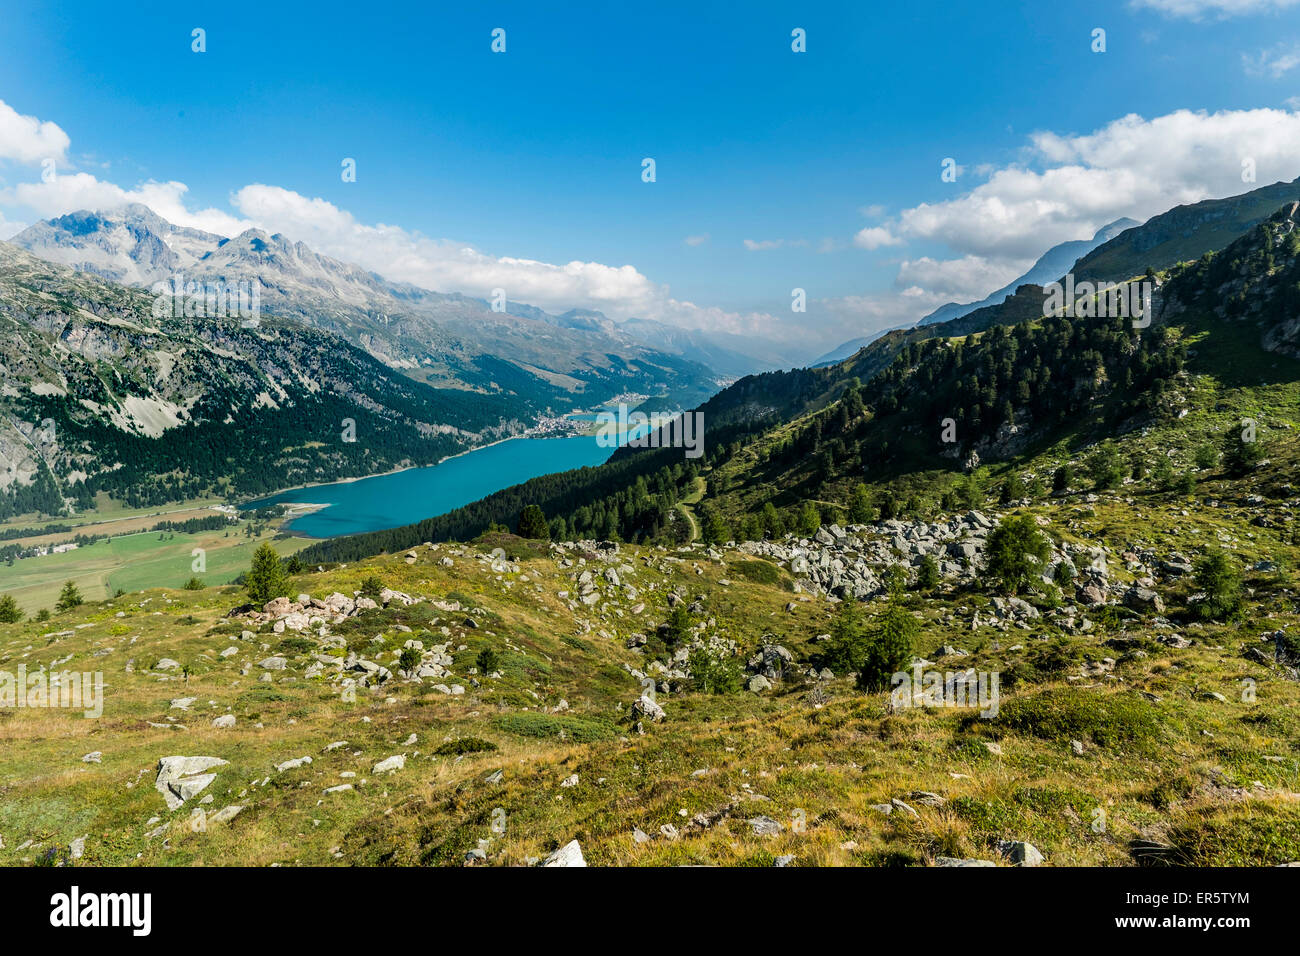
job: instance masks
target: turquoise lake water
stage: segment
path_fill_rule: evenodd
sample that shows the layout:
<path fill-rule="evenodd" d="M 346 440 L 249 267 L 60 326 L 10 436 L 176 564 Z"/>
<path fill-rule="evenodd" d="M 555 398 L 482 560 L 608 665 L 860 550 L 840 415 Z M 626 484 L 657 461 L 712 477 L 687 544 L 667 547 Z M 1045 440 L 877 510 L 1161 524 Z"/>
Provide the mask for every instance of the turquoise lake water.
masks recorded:
<path fill-rule="evenodd" d="M 436 516 L 502 489 L 542 475 L 604 463 L 616 449 L 598 446 L 595 435 L 552 438 L 519 438 L 478 449 L 435 465 L 356 480 L 282 492 L 247 504 L 245 509 L 280 503 L 323 503 L 329 506 L 293 520 L 288 526 L 297 533 L 324 538 L 391 528 Z"/>

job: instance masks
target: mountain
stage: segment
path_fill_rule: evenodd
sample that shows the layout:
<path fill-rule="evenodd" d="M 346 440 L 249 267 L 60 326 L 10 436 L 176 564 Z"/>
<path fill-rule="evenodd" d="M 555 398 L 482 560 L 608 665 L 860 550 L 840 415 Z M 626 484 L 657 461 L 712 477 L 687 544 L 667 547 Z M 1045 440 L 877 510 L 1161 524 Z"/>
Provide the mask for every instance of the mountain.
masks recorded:
<path fill-rule="evenodd" d="M 792 367 L 802 363 L 798 356 L 791 357 L 789 345 L 753 336 L 698 330 L 690 330 L 649 319 L 633 318 L 620 324 L 619 328 L 646 345 L 706 365 L 729 379 L 771 369 Z"/>
<path fill-rule="evenodd" d="M 523 430 L 538 409 L 507 395 L 435 387 L 397 374 L 366 351 L 329 331 L 269 317 L 257 328 L 244 328 L 238 319 L 193 320 L 155 314 L 154 295 L 43 261 L 13 245 L 0 242 L 0 517 L 28 511 L 61 512 L 65 496 L 88 508 L 102 492 L 136 507 L 212 495 L 254 495 L 294 485 L 370 474 L 405 465 L 433 463 L 446 456 Z"/>
<path fill-rule="evenodd" d="M 1127 230 L 1081 258 L 1072 270 L 1077 281 L 1118 281 L 1145 273 L 1147 269 L 1165 270 L 1181 262 L 1196 259 L 1207 253 L 1221 249 L 1266 219 L 1283 204 L 1300 200 L 1300 177 L 1291 182 L 1279 182 L 1232 197 L 1178 206 L 1149 220 L 1141 226 Z"/>
<path fill-rule="evenodd" d="M 890 332 L 900 328 L 907 328 L 911 326 L 900 326 L 893 329 L 880 330 L 869 335 L 850 339 L 820 356 L 809 364 L 813 367 L 818 367 L 836 364 L 843 361 Z"/>
<path fill-rule="evenodd" d="M 1300 235 L 1295 204 L 1289 204 L 1217 253 L 1166 272 L 1152 302 L 1155 320 L 1148 331 L 1133 330 L 1130 319 L 1043 318 L 1041 287 L 1024 285 L 1004 302 L 942 325 L 893 332 L 838 365 L 746 376 L 698 407 L 708 425 L 705 458 L 685 461 L 678 448 L 621 449 L 603 467 L 542 477 L 408 528 L 318 543 L 308 550 L 312 559 L 347 560 L 420 541 L 471 537 L 493 523 L 511 525 L 524 504 L 538 504 L 570 536 L 617 534 L 627 540 L 670 538 L 685 527 L 673 518 L 674 508 L 705 477 L 702 507 L 739 536 L 761 536 L 754 523 L 778 520 L 786 528 L 803 501 L 816 500 L 833 513 L 847 514 L 854 486 L 863 482 L 932 510 L 957 493 L 964 466 L 1028 459 L 1052 449 L 1053 469 L 1075 449 L 1138 432 L 1157 434 L 1189 464 L 1195 441 L 1208 440 L 1185 419 L 1196 373 L 1232 387 L 1268 385 L 1300 400 L 1296 288 L 1300 288 Z M 1200 411 L 1222 429 L 1241 408 L 1289 400 L 1248 394 Z M 953 441 L 939 441 L 940 422 L 953 420 Z"/>
<path fill-rule="evenodd" d="M 1044 253 L 1026 273 L 979 301 L 962 305 L 954 303 L 948 303 L 921 319 L 916 325 L 937 324 L 962 317 L 980 308 L 998 304 L 1019 287 L 1026 284 L 1041 285 L 1057 280 L 1070 271 L 1075 262 L 1101 245 L 1111 240 L 1125 230 L 1140 225 L 1133 219 L 1121 218 L 1103 227 L 1089 240 L 1076 240 L 1060 243 Z"/>
<path fill-rule="evenodd" d="M 598 322 L 579 323 L 574 312 L 566 320 L 541 322 L 533 308 L 516 306 L 514 312 L 495 312 L 484 301 L 457 294 L 443 294 L 387 279 L 367 270 L 317 253 L 303 243 L 253 228 L 231 239 L 170 224 L 143 205 L 131 204 L 112 211 L 75 213 L 35 224 L 12 239 L 13 243 L 44 259 L 128 285 L 160 290 L 177 281 L 237 285 L 258 280 L 261 310 L 337 334 L 408 377 L 437 386 L 513 395 L 528 405 L 552 413 L 593 407 L 627 393 L 651 396 L 669 408 L 696 402 L 714 390 L 716 373 L 695 361 L 647 347 Z"/>

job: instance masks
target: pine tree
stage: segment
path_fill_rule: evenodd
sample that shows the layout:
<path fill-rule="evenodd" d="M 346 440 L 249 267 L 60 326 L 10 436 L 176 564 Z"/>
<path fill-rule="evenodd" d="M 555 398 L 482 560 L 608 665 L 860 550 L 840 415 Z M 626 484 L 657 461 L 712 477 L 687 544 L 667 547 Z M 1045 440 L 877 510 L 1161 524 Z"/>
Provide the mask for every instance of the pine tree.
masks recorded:
<path fill-rule="evenodd" d="M 83 603 L 83 598 L 79 590 L 73 581 L 70 580 L 65 582 L 59 597 L 56 603 L 56 609 L 60 612 L 64 612 L 79 606 Z"/>
<path fill-rule="evenodd" d="M 252 603 L 262 605 L 274 599 L 288 594 L 288 583 L 284 568 L 277 553 L 269 542 L 263 542 L 254 553 L 250 569 L 246 577 L 246 587 Z"/>
<path fill-rule="evenodd" d="M 0 623 L 18 623 L 22 618 L 22 613 L 15 600 L 11 595 L 0 596 Z"/>
<path fill-rule="evenodd" d="M 540 507 L 534 504 L 528 504 L 522 510 L 518 521 L 517 533 L 520 537 L 532 539 L 543 539 L 550 537 L 549 526 L 544 513 Z"/>

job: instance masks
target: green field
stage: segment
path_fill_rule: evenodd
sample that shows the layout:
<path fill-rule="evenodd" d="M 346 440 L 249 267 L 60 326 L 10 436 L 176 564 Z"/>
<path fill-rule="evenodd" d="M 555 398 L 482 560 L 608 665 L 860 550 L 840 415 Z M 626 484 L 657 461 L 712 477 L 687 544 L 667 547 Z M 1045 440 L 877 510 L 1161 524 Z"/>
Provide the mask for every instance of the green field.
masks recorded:
<path fill-rule="evenodd" d="M 64 581 L 73 580 L 87 599 L 102 600 L 120 589 L 130 592 L 155 587 L 181 587 L 193 576 L 211 585 L 228 583 L 248 568 L 255 546 L 271 537 L 269 533 L 257 538 L 245 537 L 240 524 L 227 530 L 191 534 L 147 532 L 120 536 L 68 552 L 20 560 L 9 566 L 0 565 L 0 593 L 12 594 L 24 611 L 31 614 L 42 608 L 52 608 Z M 291 554 L 309 543 L 309 539 L 292 538 L 275 541 L 274 546 L 283 555 Z M 205 549 L 206 571 L 200 574 L 192 570 L 193 549 Z"/>

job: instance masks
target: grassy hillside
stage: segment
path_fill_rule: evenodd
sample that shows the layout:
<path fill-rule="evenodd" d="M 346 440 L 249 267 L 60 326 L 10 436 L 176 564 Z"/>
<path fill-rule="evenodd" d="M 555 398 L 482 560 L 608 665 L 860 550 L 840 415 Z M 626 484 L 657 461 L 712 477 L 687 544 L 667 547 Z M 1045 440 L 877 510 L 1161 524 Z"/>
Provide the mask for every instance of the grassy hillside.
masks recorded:
<path fill-rule="evenodd" d="M 944 670 L 995 670 L 1004 675 L 999 714 L 986 720 L 971 708 L 890 708 L 888 694 L 860 691 L 849 674 L 811 676 L 821 665 L 836 605 L 797 586 L 789 567 L 734 550 L 569 547 L 563 551 L 505 536 L 470 546 L 447 544 L 295 578 L 292 591 L 354 595 L 370 577 L 417 598 L 295 633 L 228 615 L 245 597 L 233 587 L 192 592 L 155 589 L 75 609 L 46 624 L 0 625 L 0 667 L 101 669 L 109 689 L 101 719 L 61 710 L 0 709 L 0 863 L 35 863 L 85 837 L 79 865 L 285 864 L 526 864 L 577 838 L 589 863 L 767 865 L 784 856 L 795 865 L 913 865 L 958 858 L 1010 863 L 999 841 L 1029 841 L 1051 865 L 1266 864 L 1300 859 L 1300 685 L 1273 662 L 1264 633 L 1297 623 L 1294 577 L 1287 571 L 1249 571 L 1250 607 L 1243 624 L 1197 623 L 1186 617 L 1192 587 L 1172 579 L 1156 586 L 1169 608 L 1163 615 L 1066 603 L 1029 621 L 1000 617 L 987 590 L 950 580 L 924 596 L 914 587 L 898 601 L 919 623 L 915 654 Z M 1135 577 L 1125 553 L 1224 546 L 1246 567 L 1266 558 L 1294 568 L 1300 549 L 1255 522 L 1242 485 L 1213 506 L 1191 498 L 1158 506 L 1121 493 L 1037 505 L 1031 510 L 1057 542 L 1108 543 L 1119 582 Z M 669 591 L 689 602 L 692 629 L 737 645 L 736 662 L 777 641 L 792 656 L 769 689 L 710 693 L 651 662 L 666 659 L 660 632 Z M 221 758 L 207 789 L 172 812 L 154 785 L 160 757 L 179 755 Z M 356 652 L 393 672 L 389 681 L 348 698 L 328 662 Z M 407 680 L 398 670 L 397 655 L 409 639 L 444 650 L 445 675 Z M 645 672 L 656 673 L 663 722 L 628 717 Z M 477 671 L 484 649 L 495 651 L 496 677 Z M 400 754 L 405 766 L 386 774 L 375 766 Z M 865 606 L 874 621 L 888 604 L 879 598 Z M 228 823 L 214 816 L 227 807 L 242 807 Z M 195 807 L 211 821 L 194 832 Z"/>

